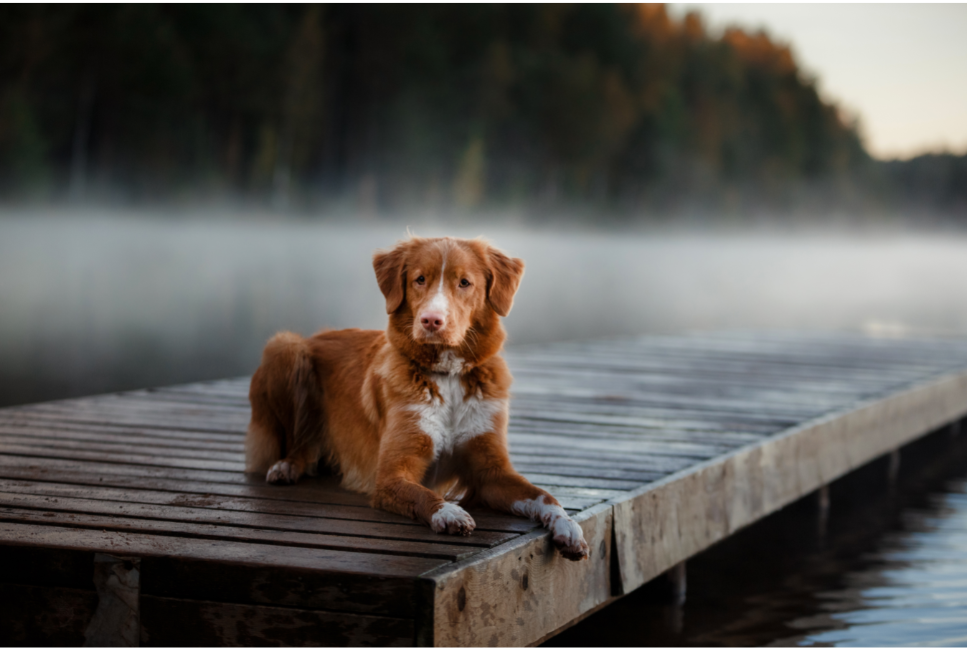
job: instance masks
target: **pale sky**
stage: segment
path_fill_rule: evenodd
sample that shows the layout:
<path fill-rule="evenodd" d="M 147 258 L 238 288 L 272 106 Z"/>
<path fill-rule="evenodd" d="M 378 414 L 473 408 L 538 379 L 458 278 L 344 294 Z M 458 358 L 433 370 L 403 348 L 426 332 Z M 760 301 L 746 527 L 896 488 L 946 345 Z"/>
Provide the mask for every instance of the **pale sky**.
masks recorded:
<path fill-rule="evenodd" d="M 699 11 L 708 30 L 717 35 L 726 26 L 737 25 L 747 30 L 765 29 L 773 39 L 790 44 L 796 60 L 806 73 L 816 78 L 822 96 L 839 104 L 849 115 L 860 117 L 861 133 L 868 150 L 876 157 L 907 157 L 928 152 L 949 151 L 960 154 L 967 153 L 967 4 L 752 4 L 680 3 L 668 5 L 670 15 L 681 19 L 690 9 Z"/>

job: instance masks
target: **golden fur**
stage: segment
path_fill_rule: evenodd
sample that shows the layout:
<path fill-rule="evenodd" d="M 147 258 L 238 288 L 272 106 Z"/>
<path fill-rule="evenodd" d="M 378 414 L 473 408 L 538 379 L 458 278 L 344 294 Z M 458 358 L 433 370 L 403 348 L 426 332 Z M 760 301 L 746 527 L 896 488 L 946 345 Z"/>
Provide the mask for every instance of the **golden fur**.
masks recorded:
<path fill-rule="evenodd" d="M 470 535 L 475 523 L 460 506 L 479 506 L 529 516 L 552 529 L 556 546 L 570 559 L 584 559 L 589 553 L 580 530 L 551 495 L 529 483 L 511 467 L 506 441 L 511 375 L 499 354 L 506 336 L 499 317 L 509 314 L 525 265 L 479 240 L 409 238 L 388 251 L 377 252 L 372 259 L 377 281 L 386 301 L 389 324 L 386 331 L 352 329 L 320 332 L 307 339 L 287 331 L 276 335 L 268 342 L 250 388 L 252 418 L 246 441 L 246 471 L 264 473 L 270 483 L 293 483 L 321 462 L 341 474 L 343 487 L 370 495 L 372 506 L 420 520 L 439 532 Z M 444 500 L 447 495 L 462 495 L 459 507 Z"/>

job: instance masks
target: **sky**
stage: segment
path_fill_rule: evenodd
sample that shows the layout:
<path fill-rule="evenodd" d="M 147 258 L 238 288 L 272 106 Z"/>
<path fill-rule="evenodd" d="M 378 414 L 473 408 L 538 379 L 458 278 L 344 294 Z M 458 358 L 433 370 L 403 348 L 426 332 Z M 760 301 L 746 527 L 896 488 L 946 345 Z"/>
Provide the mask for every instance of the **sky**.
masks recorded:
<path fill-rule="evenodd" d="M 967 153 L 967 4 L 758 4 L 678 3 L 669 5 L 669 12 L 678 19 L 695 9 L 713 35 L 734 24 L 750 32 L 762 28 L 775 40 L 789 44 L 801 69 L 815 78 L 822 97 L 838 104 L 851 117 L 858 117 L 861 135 L 869 152 L 877 158 L 908 158 L 922 153 L 948 151 L 959 154 Z"/>

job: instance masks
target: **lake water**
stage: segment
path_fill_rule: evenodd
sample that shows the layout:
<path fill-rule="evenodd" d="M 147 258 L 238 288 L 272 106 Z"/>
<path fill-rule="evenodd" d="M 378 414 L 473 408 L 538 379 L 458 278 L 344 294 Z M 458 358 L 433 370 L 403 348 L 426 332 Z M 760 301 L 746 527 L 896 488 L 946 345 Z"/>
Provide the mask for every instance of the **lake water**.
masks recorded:
<path fill-rule="evenodd" d="M 0 405 L 245 374 L 256 368 L 264 341 L 279 328 L 309 333 L 323 327 L 383 327 L 386 317 L 370 264 L 372 251 L 404 237 L 406 222 L 335 223 L 309 220 L 200 218 L 169 214 L 56 214 L 0 211 Z M 919 334 L 967 336 L 967 237 L 960 233 L 798 232 L 603 231 L 518 227 L 508 222 L 448 225 L 414 218 L 409 223 L 417 234 L 485 235 L 504 250 L 527 260 L 527 272 L 506 325 L 513 343 L 729 328 L 849 329 L 884 336 Z M 836 645 L 967 644 L 967 471 L 948 468 L 924 475 L 914 488 L 850 509 L 833 507 L 827 534 L 816 537 L 814 515 L 806 505 L 793 507 L 689 562 L 689 599 L 683 609 L 653 603 L 647 593 L 631 595 L 557 638 L 554 643 L 700 645 L 831 644 Z"/>

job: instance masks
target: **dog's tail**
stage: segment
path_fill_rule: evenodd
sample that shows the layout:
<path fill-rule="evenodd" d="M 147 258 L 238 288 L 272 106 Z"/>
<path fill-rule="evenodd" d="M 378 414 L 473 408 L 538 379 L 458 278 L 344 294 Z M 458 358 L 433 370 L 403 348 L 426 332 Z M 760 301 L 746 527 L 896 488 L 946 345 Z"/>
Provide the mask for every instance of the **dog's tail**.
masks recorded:
<path fill-rule="evenodd" d="M 294 420 L 291 439 L 286 456 L 293 457 L 303 454 L 308 454 L 313 457 L 308 461 L 313 464 L 318 458 L 318 450 L 321 440 L 321 411 L 319 407 L 321 391 L 308 347 L 303 338 L 292 369 L 291 380 L 291 392 L 293 399 Z"/>
<path fill-rule="evenodd" d="M 261 365 L 253 376 L 250 392 L 252 419 L 246 440 L 246 472 L 264 472 L 277 461 L 284 458 L 300 462 L 307 469 L 312 470 L 319 455 L 322 434 L 321 391 L 308 342 L 302 336 L 289 332 L 280 332 L 271 338 L 264 350 Z"/>

